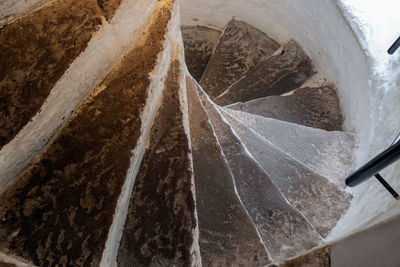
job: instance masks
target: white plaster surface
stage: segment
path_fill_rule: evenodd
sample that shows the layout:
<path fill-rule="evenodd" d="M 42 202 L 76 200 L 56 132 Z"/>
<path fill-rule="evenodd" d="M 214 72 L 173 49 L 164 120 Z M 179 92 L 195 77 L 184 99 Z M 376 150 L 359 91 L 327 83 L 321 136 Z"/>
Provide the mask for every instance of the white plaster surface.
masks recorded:
<path fill-rule="evenodd" d="M 68 120 L 72 114 L 87 97 L 92 90 L 119 61 L 140 35 L 138 34 L 152 13 L 156 0 L 125 0 L 117 11 L 110 23 L 106 24 L 92 39 L 83 53 L 74 61 L 66 72 L 56 84 L 39 112 L 18 134 L 14 139 L 0 150 L 0 194 L 16 178 L 18 173 L 29 164 L 47 143 Z"/>
<path fill-rule="evenodd" d="M 350 23 L 367 56 L 371 75 L 369 79 L 370 87 L 368 93 L 371 104 L 370 122 L 369 129 L 370 135 L 368 139 L 361 143 L 364 146 L 359 149 L 362 154 L 362 161 L 356 163 L 358 167 L 387 148 L 400 131 L 400 51 L 391 56 L 386 51 L 400 34 L 400 17 L 398 13 L 400 3 L 395 0 L 369 1 L 355 0 L 340 0 L 339 5 L 342 9 L 346 18 Z M 351 207 L 328 238 L 334 239 L 353 230 L 358 226 L 370 223 L 377 223 L 385 219 L 400 213 L 399 204 L 383 187 L 374 177 L 356 188 L 347 188 L 354 196 Z M 400 164 L 395 164 L 381 173 L 396 190 L 400 191 Z"/>

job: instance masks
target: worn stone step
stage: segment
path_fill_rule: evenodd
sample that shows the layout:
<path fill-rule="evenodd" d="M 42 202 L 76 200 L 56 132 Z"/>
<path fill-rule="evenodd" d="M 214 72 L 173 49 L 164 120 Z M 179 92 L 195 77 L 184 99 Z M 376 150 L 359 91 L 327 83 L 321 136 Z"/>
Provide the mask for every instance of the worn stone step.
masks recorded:
<path fill-rule="evenodd" d="M 95 32 L 102 26 L 107 18 L 111 18 L 122 0 L 112 0 L 99 6 L 97 0 L 86 0 L 80 1 L 66 0 L 49 3 L 40 9 L 0 29 L 0 149 L 12 139 L 32 118 L 39 110 L 53 87 L 69 67 L 72 62 L 84 51 Z"/>
<path fill-rule="evenodd" d="M 317 87 L 303 87 L 296 90 L 293 94 L 286 96 L 273 96 L 257 99 L 243 103 L 237 103 L 228 106 L 229 108 L 280 120 L 291 122 L 314 128 L 319 128 L 328 131 L 343 131 L 343 124 L 344 120 L 338 96 L 333 85 L 328 84 Z"/>
<path fill-rule="evenodd" d="M 322 240 L 320 236 L 303 215 L 290 205 L 262 168 L 246 150 L 240 140 L 235 134 L 214 105 L 207 98 L 204 93 L 199 92 L 214 130 L 228 163 L 233 176 L 238 194 L 249 215 L 257 227 L 264 243 L 274 261 L 295 256 L 300 253 L 304 252 L 318 245 Z"/>
<path fill-rule="evenodd" d="M 119 198 L 131 164 L 132 152 L 135 149 L 142 130 L 148 122 L 143 113 L 148 109 L 147 100 L 157 89 L 150 88 L 151 78 L 148 74 L 155 71 L 159 56 L 164 47 L 164 40 L 171 16 L 172 1 L 162 1 L 145 30 L 138 45 L 132 48 L 118 67 L 105 78 L 87 101 L 81 105 L 59 135 L 55 137 L 44 152 L 18 177 L 17 182 L 10 186 L 0 198 L 0 251 L 23 258 L 39 266 L 56 265 L 78 266 L 99 265 L 116 209 Z"/>
<path fill-rule="evenodd" d="M 347 193 L 337 186 L 331 183 L 325 178 L 319 175 L 292 157 L 285 153 L 276 146 L 227 113 L 220 109 L 240 139 L 251 154 L 260 164 L 270 178 L 292 205 L 306 217 L 322 237 L 326 237 L 327 235 L 348 208 L 351 200 L 351 195 Z"/>
<path fill-rule="evenodd" d="M 243 22 L 239 21 L 233 19 L 228 25 L 220 39 L 214 52 L 200 81 L 202 88 L 209 94 L 211 98 L 215 98 L 222 93 L 233 83 L 249 70 L 254 67 L 260 62 L 270 56 L 279 48 L 279 44 L 257 29 Z"/>
<path fill-rule="evenodd" d="M 238 102 L 244 102 L 263 97 L 275 95 L 280 95 L 291 91 L 299 87 L 314 74 L 313 68 L 311 60 L 305 53 L 298 43 L 290 39 L 283 47 L 281 53 L 273 56 L 261 62 L 253 69 L 247 72 L 241 79 L 230 85 L 231 86 L 214 100 L 218 105 L 227 105 Z"/>
<path fill-rule="evenodd" d="M 207 27 L 203 26 L 181 26 L 184 44 L 185 56 L 186 62 L 188 69 L 192 76 L 198 81 L 200 80 L 207 66 L 207 65 L 221 35 L 221 31 Z"/>
<path fill-rule="evenodd" d="M 296 124 L 260 116 L 227 108 L 224 108 L 224 110 L 253 130 L 287 154 L 296 159 L 300 162 L 338 186 L 345 187 L 345 179 L 352 170 L 353 164 L 353 155 L 355 148 L 355 137 L 351 134 L 338 131 L 331 132 L 319 129 L 312 128 Z"/>
<path fill-rule="evenodd" d="M 1 148 L 0 153 L 0 194 L 11 180 L 28 165 L 44 148 L 67 122 L 82 103 L 90 95 L 93 90 L 115 66 L 121 61 L 128 51 L 137 44 L 150 17 L 159 1 L 155 0 L 124 0 L 124 8 L 119 8 L 110 22 L 105 24 L 93 36 L 82 53 L 75 59 L 67 70 L 56 83 L 38 112 L 32 118 L 18 133 L 13 139 Z M 9 1 L 19 2 L 18 0 Z"/>
<path fill-rule="evenodd" d="M 256 228 L 239 199 L 235 189 L 234 182 L 228 166 L 222 153 L 217 140 L 196 92 L 196 86 L 189 77 L 187 80 L 190 126 L 196 193 L 196 200 L 199 224 L 199 242 L 202 261 L 203 266 L 262 266 L 268 264 L 270 260 L 266 250 L 261 241 Z"/>
<path fill-rule="evenodd" d="M 180 83 L 182 78 L 182 66 L 179 59 L 175 59 L 170 65 L 161 106 L 155 119 L 149 140 L 149 144 L 141 164 L 130 200 L 128 215 L 124 228 L 117 261 L 118 266 L 190 266 L 199 255 L 199 251 L 194 250 L 197 246 L 196 228 L 197 224 L 194 189 L 192 175 L 189 140 L 184 127 L 183 105 L 180 101 L 180 97 L 183 93 Z"/>

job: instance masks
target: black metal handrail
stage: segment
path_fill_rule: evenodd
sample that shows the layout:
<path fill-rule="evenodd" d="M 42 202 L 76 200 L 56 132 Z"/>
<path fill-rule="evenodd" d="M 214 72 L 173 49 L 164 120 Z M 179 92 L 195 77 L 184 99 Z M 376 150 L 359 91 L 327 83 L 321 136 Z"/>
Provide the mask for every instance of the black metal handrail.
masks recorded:
<path fill-rule="evenodd" d="M 388 50 L 387 52 L 391 55 L 393 55 L 400 46 L 400 35 L 397 39 Z"/>
<path fill-rule="evenodd" d="M 348 177 L 345 182 L 347 186 L 354 187 L 365 181 L 373 176 L 375 176 L 378 180 L 392 195 L 395 199 L 399 200 L 399 195 L 384 179 L 378 172 L 387 167 L 396 161 L 400 159 L 400 133 L 390 147 L 364 165 Z"/>
<path fill-rule="evenodd" d="M 383 169 L 387 167 L 396 161 L 400 159 L 400 134 L 399 136 L 390 147 L 364 165 L 352 174 L 346 179 L 346 185 L 352 187 L 357 185 L 363 182 L 378 173 Z"/>
<path fill-rule="evenodd" d="M 373 159 L 364 165 L 356 171 L 349 176 L 345 181 L 347 186 L 353 187 L 361 183 L 374 176 L 378 179 L 391 194 L 397 199 L 399 199 L 399 196 L 395 190 L 383 179 L 381 175 L 379 175 L 379 171 L 387 167 L 396 161 L 400 159 L 400 134 L 395 140 L 391 146 Z"/>

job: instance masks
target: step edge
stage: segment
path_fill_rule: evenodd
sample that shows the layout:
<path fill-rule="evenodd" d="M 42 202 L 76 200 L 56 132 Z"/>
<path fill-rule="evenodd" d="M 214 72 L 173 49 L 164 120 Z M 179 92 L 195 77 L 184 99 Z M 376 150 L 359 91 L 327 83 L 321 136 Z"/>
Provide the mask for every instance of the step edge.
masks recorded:
<path fill-rule="evenodd" d="M 201 97 L 198 92 L 200 90 L 204 93 L 207 98 L 208 101 L 210 101 L 209 96 L 205 93 L 200 85 L 196 80 L 192 78 L 192 79 L 195 83 L 197 88 L 196 93 L 201 105 L 207 116 L 207 119 L 210 126 L 212 130 L 214 138 L 219 149 L 219 151 L 228 170 L 230 178 L 232 179 L 232 183 L 234 188 L 235 194 L 242 208 L 245 212 L 249 221 L 252 225 L 258 237 L 260 242 L 263 246 L 265 251 L 267 254 L 270 261 L 274 260 L 273 259 L 262 238 L 259 232 L 259 230 L 257 226 L 254 222 L 243 203 L 237 189 L 236 183 L 230 166 L 223 151 L 222 147 L 214 129 L 213 123 L 212 123 L 210 118 L 209 117 L 207 109 L 204 105 L 201 100 Z"/>
<path fill-rule="evenodd" d="M 260 139 L 265 141 L 265 143 L 266 143 L 277 150 L 291 160 L 292 160 L 299 164 L 307 170 L 312 173 L 323 178 L 333 186 L 337 188 L 339 190 L 343 192 L 341 193 L 347 194 L 351 196 L 352 195 L 341 188 L 329 181 L 330 180 L 323 176 L 322 176 L 314 171 L 297 159 L 292 156 L 288 154 L 279 147 L 274 144 L 269 140 L 262 136 L 258 133 L 249 127 L 247 127 L 244 123 L 237 119 L 233 117 L 231 117 L 235 120 L 250 131 Z"/>
<path fill-rule="evenodd" d="M 214 103 L 210 102 L 211 106 L 212 104 L 225 124 L 226 123 L 229 127 L 229 129 L 239 142 L 245 153 L 246 154 L 241 156 L 245 156 L 254 162 L 257 167 L 271 182 L 275 188 L 280 194 L 282 198 L 286 203 L 286 204 L 299 214 L 311 228 L 319 239 L 320 240 L 316 240 L 320 243 L 318 246 L 325 242 L 325 238 L 316 230 L 314 226 L 304 214 L 291 204 L 287 198 L 286 198 L 278 187 L 269 177 L 268 171 L 264 169 L 259 161 L 255 159 L 251 153 L 247 148 L 240 137 L 236 132 L 233 127 L 228 121 L 225 116 L 222 112 Z M 232 169 L 231 168 L 228 162 L 227 163 L 228 165 L 230 169 Z M 234 178 L 234 176 L 232 173 L 232 177 Z M 270 258 L 274 259 L 273 257 Z M 222 147 L 221 148 L 223 151 Z"/>
<path fill-rule="evenodd" d="M 147 97 L 145 106 L 141 115 L 142 119 L 141 130 L 141 134 L 137 143 L 131 154 L 130 165 L 126 175 L 124 183 L 114 211 L 112 224 L 109 230 L 106 242 L 103 251 L 100 266 L 116 266 L 120 242 L 122 237 L 124 227 L 128 212 L 130 202 L 130 198 L 143 157 L 146 150 L 148 141 L 151 133 L 151 129 L 156 115 L 159 109 L 165 87 L 165 80 L 170 62 L 173 57 L 177 44 L 176 42 L 173 43 L 169 40 L 177 40 L 178 34 L 179 20 L 176 22 L 178 11 L 176 3 L 171 13 L 171 17 L 167 27 L 167 31 L 164 40 L 163 48 L 158 56 L 156 66 L 150 75 L 151 81 L 147 89 L 149 93 Z"/>

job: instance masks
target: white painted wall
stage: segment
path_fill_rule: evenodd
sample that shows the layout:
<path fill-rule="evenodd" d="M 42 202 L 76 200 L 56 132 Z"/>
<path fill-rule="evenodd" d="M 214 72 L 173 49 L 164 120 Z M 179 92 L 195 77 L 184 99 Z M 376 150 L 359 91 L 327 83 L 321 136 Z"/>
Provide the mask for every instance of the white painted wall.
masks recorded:
<path fill-rule="evenodd" d="M 391 56 L 387 54 L 387 50 L 400 34 L 400 17 L 398 13 L 400 3 L 395 0 L 367 1 L 363 0 L 340 0 L 338 3 L 356 35 L 368 59 L 371 73 L 369 95 L 371 106 L 370 139 L 364 142 L 367 146 L 362 150 L 365 160 L 372 158 L 388 147 L 400 131 L 400 51 Z M 333 239 L 348 232 L 356 225 L 370 223 L 378 223 L 385 219 L 400 213 L 399 204 L 374 178 L 357 187 L 348 189 L 354 196 L 350 209 L 332 232 L 329 238 Z M 395 189 L 400 190 L 400 164 L 398 163 L 383 171 L 383 175 Z"/>
<path fill-rule="evenodd" d="M 387 52 L 382 50 L 382 36 L 389 36 L 382 33 L 383 28 L 375 28 L 375 35 L 371 34 L 371 28 L 359 26 L 361 20 L 367 25 L 374 22 L 363 12 L 349 12 L 349 3 L 354 2 L 370 5 L 375 2 L 368 15 L 379 13 L 393 16 L 398 9 L 392 6 L 384 5 L 397 0 L 370 1 L 360 0 L 200 0 L 181 0 L 182 25 L 203 25 L 223 29 L 232 17 L 250 24 L 282 43 L 292 38 L 300 43 L 313 61 L 318 72 L 336 84 L 345 116 L 345 130 L 357 134 L 359 143 L 355 155 L 355 167 L 358 167 L 379 153 L 387 147 L 400 129 L 400 81 L 399 77 L 400 65 L 398 58 L 381 62 L 382 58 L 376 55 Z M 366 183 L 350 191 L 355 195 L 350 209 L 334 230 L 330 238 L 336 238 L 345 234 L 368 222 L 377 222 L 389 209 L 392 215 L 400 212 L 392 198 L 375 180 L 372 179 Z M 400 165 L 386 169 L 383 173 L 396 188 L 400 189 L 400 175 L 396 176 L 394 170 L 399 170 Z M 368 45 L 374 39 L 378 40 L 373 46 Z M 388 70 L 397 75 L 385 75 Z M 353 10 L 359 10 L 357 6 L 351 5 Z M 378 42 L 381 46 L 376 50 Z M 399 27 L 397 22 L 393 27 Z M 387 8 L 383 12 L 380 8 Z M 394 21 L 389 19 L 387 23 Z"/>

